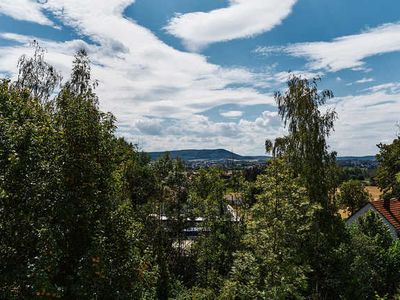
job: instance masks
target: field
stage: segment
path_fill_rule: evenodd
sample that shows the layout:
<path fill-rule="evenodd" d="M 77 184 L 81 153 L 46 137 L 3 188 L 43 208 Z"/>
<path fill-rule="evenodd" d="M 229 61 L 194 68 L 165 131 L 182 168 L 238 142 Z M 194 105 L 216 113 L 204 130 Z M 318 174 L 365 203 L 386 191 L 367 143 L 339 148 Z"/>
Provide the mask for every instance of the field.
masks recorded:
<path fill-rule="evenodd" d="M 374 186 L 366 186 L 367 193 L 368 192 L 371 196 L 371 200 L 374 201 L 378 200 L 382 194 L 382 192 L 378 187 Z"/>
<path fill-rule="evenodd" d="M 380 199 L 380 197 L 382 194 L 381 190 L 378 187 L 374 186 L 366 186 L 365 188 L 368 193 L 369 193 L 371 197 L 371 201 L 375 201 Z M 342 219 L 346 219 L 350 216 L 350 212 L 347 210 L 341 209 L 340 208 L 339 213 Z"/>

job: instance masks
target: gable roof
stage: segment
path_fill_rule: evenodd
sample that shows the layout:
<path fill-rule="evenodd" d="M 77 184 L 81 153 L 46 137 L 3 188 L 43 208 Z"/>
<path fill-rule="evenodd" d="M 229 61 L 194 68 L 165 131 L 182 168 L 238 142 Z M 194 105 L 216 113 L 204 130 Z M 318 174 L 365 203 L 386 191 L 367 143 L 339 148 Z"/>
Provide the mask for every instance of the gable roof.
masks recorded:
<path fill-rule="evenodd" d="M 385 205 L 385 200 L 379 200 L 370 202 L 370 203 L 399 233 L 400 231 L 400 200 L 398 199 L 390 199 L 392 200 L 387 200 L 387 205 Z"/>

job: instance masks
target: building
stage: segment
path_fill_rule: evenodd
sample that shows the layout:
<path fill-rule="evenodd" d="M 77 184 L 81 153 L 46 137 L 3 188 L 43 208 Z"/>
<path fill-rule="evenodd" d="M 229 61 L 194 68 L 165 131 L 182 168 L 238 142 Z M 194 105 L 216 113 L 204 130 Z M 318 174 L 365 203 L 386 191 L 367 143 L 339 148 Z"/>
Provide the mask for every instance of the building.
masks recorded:
<path fill-rule="evenodd" d="M 347 219 L 346 224 L 351 224 L 371 210 L 375 211 L 382 219 L 383 223 L 388 227 L 393 238 L 397 239 L 400 235 L 400 199 L 391 199 L 389 200 L 379 200 L 370 202 L 360 209 L 355 213 Z"/>
<path fill-rule="evenodd" d="M 235 206 L 239 206 L 243 205 L 243 201 L 242 196 L 240 193 L 229 193 L 224 196 L 225 200 L 227 200 L 229 204 Z"/>

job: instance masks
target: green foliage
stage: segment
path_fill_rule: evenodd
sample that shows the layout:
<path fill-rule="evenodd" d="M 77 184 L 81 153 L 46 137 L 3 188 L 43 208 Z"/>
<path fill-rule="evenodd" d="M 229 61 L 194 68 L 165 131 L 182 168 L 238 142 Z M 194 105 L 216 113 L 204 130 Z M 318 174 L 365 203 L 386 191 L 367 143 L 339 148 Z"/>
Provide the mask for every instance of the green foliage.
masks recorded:
<path fill-rule="evenodd" d="M 257 186 L 256 182 L 250 182 L 246 181 L 243 186 L 242 190 L 243 206 L 247 209 L 253 206 L 257 201 L 257 195 L 261 193 L 261 189 Z"/>
<path fill-rule="evenodd" d="M 109 297 L 115 299 L 121 298 L 138 299 L 155 299 L 157 290 L 156 288 L 159 277 L 159 269 L 155 259 L 153 250 L 145 238 L 145 232 L 144 224 L 135 218 L 135 210 L 130 202 L 126 202 L 120 204 L 116 210 L 111 215 L 111 226 L 109 239 L 106 246 L 106 250 L 105 254 L 108 262 L 107 267 L 108 280 L 111 282 L 107 285 Z"/>
<path fill-rule="evenodd" d="M 243 189 L 242 188 L 244 184 L 244 178 L 241 172 L 235 171 L 233 171 L 231 176 L 230 177 L 227 181 L 227 190 L 236 193 Z"/>
<path fill-rule="evenodd" d="M 361 233 L 377 241 L 383 248 L 387 249 L 390 245 L 392 241 L 389 230 L 383 223 L 381 217 L 376 213 L 370 210 L 366 215 L 362 217 L 357 220 L 357 225 L 355 228 L 355 233 Z"/>
<path fill-rule="evenodd" d="M 279 113 L 290 134 L 282 138 L 278 138 L 272 146 L 272 151 L 275 157 L 279 157 L 285 160 L 292 173 L 292 177 L 297 178 L 305 189 L 309 200 L 313 204 L 318 204 L 322 207 L 313 225 L 312 235 L 303 247 L 303 251 L 307 253 L 312 273 L 309 277 L 310 285 L 310 293 L 316 298 L 323 298 L 328 294 L 333 294 L 333 286 L 337 284 L 334 271 L 329 269 L 337 264 L 336 257 L 333 252 L 340 244 L 344 230 L 343 224 L 335 215 L 337 211 L 334 198 L 338 181 L 338 168 L 336 164 L 336 153 L 328 151 L 327 139 L 333 129 L 334 122 L 337 116 L 334 110 L 327 110 L 324 114 L 320 111 L 319 106 L 325 104 L 327 100 L 333 97 L 333 93 L 329 90 L 318 91 L 318 79 L 309 80 L 294 76 L 291 76 L 288 82 L 288 89 L 283 93 L 276 93 L 275 98 L 278 105 Z M 271 144 L 267 145 L 271 148 Z"/>
<path fill-rule="evenodd" d="M 47 277 L 51 277 L 58 260 L 50 256 L 54 245 L 54 235 L 51 231 L 57 200 L 60 194 L 57 184 L 59 172 L 57 146 L 60 137 L 49 115 L 37 100 L 31 98 L 27 90 L 19 90 L 3 80 L 0 84 L 0 216 L 1 223 L 0 230 L 0 269 L 0 293 L 9 298 L 13 299 L 34 294 L 34 289 L 43 281 L 46 285 L 47 291 L 57 292 L 55 286 L 48 283 Z M 37 273 L 37 278 L 31 275 Z"/>
<path fill-rule="evenodd" d="M 275 159 L 269 166 L 265 175 L 258 176 L 257 184 L 262 190 L 257 202 L 251 210 L 243 243 L 244 250 L 237 253 L 231 275 L 223 290 L 223 296 L 229 298 L 248 299 L 253 298 L 274 299 L 301 298 L 307 287 L 307 275 L 311 270 L 302 247 L 309 238 L 316 215 L 319 209 L 318 205 L 309 203 L 306 190 L 301 186 L 299 179 L 293 178 L 293 173 L 282 160 Z"/>
<path fill-rule="evenodd" d="M 241 233 L 241 223 L 238 215 L 235 219 L 235 211 L 233 207 L 230 207 L 226 199 L 224 199 L 224 183 L 220 178 L 221 171 L 212 168 L 207 170 L 203 169 L 193 176 L 190 197 L 191 204 L 193 208 L 194 217 L 200 217 L 204 219 L 201 226 L 204 231 L 197 239 L 192 248 L 195 261 L 196 273 L 196 285 L 203 288 L 209 288 L 218 291 L 231 268 L 233 260 L 233 253 L 238 249 Z"/>
<path fill-rule="evenodd" d="M 380 217 L 371 210 L 366 215 L 358 219 L 357 223 L 351 228 L 350 232 L 351 238 L 345 255 L 351 256 L 347 269 L 350 276 L 350 281 L 348 285 L 346 298 L 367 299 L 375 299 L 376 294 L 383 296 L 386 294 L 393 294 L 399 283 L 399 276 L 400 272 L 396 265 L 400 257 L 398 250 L 398 242 L 393 242 L 388 229 L 383 223 Z"/>
<path fill-rule="evenodd" d="M 339 188 L 340 192 L 337 200 L 340 207 L 344 209 L 349 209 L 350 213 L 352 214 L 359 209 L 369 202 L 370 198 L 369 193 L 365 190 L 365 186 L 361 181 L 355 180 L 350 180 L 342 183 Z"/>
<path fill-rule="evenodd" d="M 319 92 L 317 84 L 318 78 L 311 81 L 292 75 L 288 82 L 288 89 L 284 94 L 276 93 L 275 98 L 279 109 L 279 113 L 288 129 L 289 135 L 280 139 L 275 144 L 275 152 L 281 153 L 286 157 L 288 162 L 295 173 L 303 180 L 311 201 L 320 204 L 327 209 L 330 204 L 329 193 L 333 187 L 333 182 L 331 169 L 335 164 L 336 153 L 329 153 L 326 140 L 333 128 L 333 124 L 337 116 L 335 111 L 329 110 L 322 114 L 318 107 L 324 104 L 329 99 L 333 97 L 333 93 L 329 90 L 324 90 Z"/>
<path fill-rule="evenodd" d="M 91 83 L 84 80 L 90 77 L 90 68 L 87 67 L 88 59 L 83 52 L 79 52 L 74 61 L 74 66 L 70 81 L 63 87 L 55 102 L 55 121 L 62 136 L 60 147 L 61 182 L 60 186 L 62 193 L 57 218 L 60 223 L 60 245 L 62 249 L 67 249 L 60 267 L 59 281 L 68 287 L 65 292 L 65 297 L 85 297 L 105 288 L 106 276 L 104 272 L 105 264 L 99 264 L 99 270 L 90 267 L 92 257 L 96 257 L 103 262 L 107 238 L 104 234 L 109 226 L 110 215 L 115 206 L 113 171 L 116 167 L 113 160 L 113 142 L 114 119 L 112 115 L 99 112 L 96 95 L 90 87 Z M 87 281 L 87 286 L 81 283 Z M 102 276 L 96 274 L 98 271 Z"/>
<path fill-rule="evenodd" d="M 35 90 L 31 85 L 39 80 L 36 76 L 52 76 L 53 69 L 49 69 L 43 62 L 42 53 L 36 54 L 32 60 L 23 58 L 30 63 L 21 63 L 20 78 L 16 85 L 3 80 L 0 85 L 0 209 L 0 258 L 1 264 L 0 293 L 8 299 L 30 299 L 36 296 L 76 299 L 125 297 L 154 299 L 158 268 L 153 259 L 152 251 L 143 240 L 143 225 L 134 220 L 133 209 L 126 202 L 126 198 L 122 188 L 125 184 L 120 160 L 116 153 L 121 151 L 130 152 L 119 147 L 114 136 L 114 117 L 99 111 L 97 101 L 90 78 L 89 62 L 84 52 L 78 52 L 71 79 L 62 89 L 54 102 L 47 102 L 46 89 L 41 87 Z M 39 71 L 52 73 L 46 75 L 34 73 Z M 37 64 L 45 69 L 31 68 Z"/>
<path fill-rule="evenodd" d="M 388 264 L 386 272 L 387 276 L 389 280 L 386 284 L 387 284 L 387 290 L 390 294 L 394 294 L 394 299 L 399 299 L 400 297 L 399 291 L 400 285 L 400 240 L 397 239 L 391 244 L 388 253 Z"/>
<path fill-rule="evenodd" d="M 14 85 L 19 89 L 27 89 L 33 98 L 36 98 L 44 101 L 48 100 L 56 88 L 60 85 L 62 78 L 59 72 L 51 65 L 47 63 L 44 59 L 45 50 L 39 46 L 38 41 L 33 41 L 32 45 L 34 49 L 34 53 L 33 57 L 28 57 L 25 55 L 21 56 L 18 62 L 18 78 Z"/>
<path fill-rule="evenodd" d="M 351 180 L 357 180 L 364 181 L 370 179 L 370 175 L 368 171 L 368 169 L 359 167 L 352 167 L 346 166 L 341 168 L 340 169 L 339 174 L 339 178 L 340 182 L 343 182 Z"/>
<path fill-rule="evenodd" d="M 152 167 L 149 163 L 149 158 L 142 153 L 137 153 L 139 154 L 132 156 L 135 158 L 127 160 L 123 163 L 123 170 L 125 186 L 124 187 L 127 194 L 133 205 L 141 205 L 145 204 L 150 201 L 156 197 L 156 182 L 155 175 L 153 171 Z"/>
<path fill-rule="evenodd" d="M 393 197 L 400 198 L 400 182 L 399 178 L 400 168 L 400 137 L 398 137 L 390 144 L 380 144 L 378 145 L 380 152 L 377 156 L 377 158 L 379 165 L 375 179 L 376 179 L 378 185 L 383 192 L 383 197 L 388 199 Z"/>
<path fill-rule="evenodd" d="M 180 300 L 194 300 L 192 299 L 201 300 L 212 300 L 216 299 L 216 295 L 212 289 L 193 287 L 194 288 L 187 289 L 183 289 L 179 291 L 175 299 Z"/>

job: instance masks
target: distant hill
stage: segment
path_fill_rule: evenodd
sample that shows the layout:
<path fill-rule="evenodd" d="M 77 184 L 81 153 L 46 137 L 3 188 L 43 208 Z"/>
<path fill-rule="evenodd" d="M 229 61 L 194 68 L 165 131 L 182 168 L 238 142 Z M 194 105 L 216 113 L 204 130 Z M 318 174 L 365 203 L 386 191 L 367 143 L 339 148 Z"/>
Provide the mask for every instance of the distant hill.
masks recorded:
<path fill-rule="evenodd" d="M 374 156 L 344 156 L 342 157 L 338 157 L 337 160 L 340 161 L 346 161 L 344 160 L 353 161 L 375 161 L 376 159 L 376 157 Z"/>
<path fill-rule="evenodd" d="M 185 161 L 206 160 L 212 161 L 229 160 L 247 161 L 258 160 L 265 160 L 269 157 L 265 156 L 242 156 L 224 149 L 208 149 L 196 150 L 192 149 L 190 150 L 178 150 L 168 151 L 172 158 L 176 158 L 179 157 Z M 168 152 L 166 151 L 162 152 L 149 152 L 150 157 L 154 160 Z"/>
<path fill-rule="evenodd" d="M 224 149 L 202 149 L 198 150 L 194 149 L 190 149 L 186 150 L 175 150 L 159 152 L 149 152 L 151 159 L 154 160 L 168 152 L 173 159 L 179 157 L 186 161 L 204 160 L 213 161 L 231 160 L 244 161 L 264 161 L 270 157 L 266 156 L 243 156 Z M 338 161 L 375 161 L 375 156 L 344 156 L 342 157 L 337 157 Z"/>

